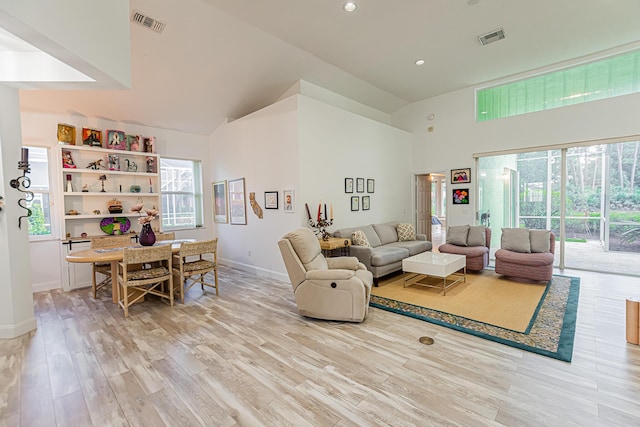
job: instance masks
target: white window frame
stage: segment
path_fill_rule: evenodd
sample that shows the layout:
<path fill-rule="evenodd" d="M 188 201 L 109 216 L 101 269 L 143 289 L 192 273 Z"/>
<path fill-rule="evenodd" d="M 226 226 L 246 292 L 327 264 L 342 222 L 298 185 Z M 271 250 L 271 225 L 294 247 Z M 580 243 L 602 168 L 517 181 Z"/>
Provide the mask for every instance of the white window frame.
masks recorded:
<path fill-rule="evenodd" d="M 24 147 L 29 149 L 34 148 L 46 150 L 48 181 L 48 190 L 41 190 L 31 187 L 27 189 L 35 194 L 47 194 L 49 198 L 50 226 L 51 234 L 39 235 L 32 235 L 29 231 L 29 241 L 42 241 L 55 240 L 59 239 L 58 224 L 60 220 L 58 212 L 55 208 L 56 193 L 55 190 L 57 181 L 54 178 L 54 172 L 52 155 L 52 151 L 51 147 L 39 145 L 25 145 Z"/>
<path fill-rule="evenodd" d="M 186 159 L 171 157 L 160 157 L 160 169 L 161 205 L 163 208 L 161 213 L 162 217 L 161 222 L 163 231 L 183 230 L 200 228 L 204 226 L 203 221 L 204 216 L 203 211 L 203 194 L 202 171 L 202 163 L 200 160 Z M 175 160 L 187 162 L 191 162 L 192 166 L 193 180 L 193 192 L 177 191 L 168 191 L 168 185 L 164 182 L 163 163 L 165 160 Z M 171 195 L 184 196 L 189 196 L 193 197 L 194 207 L 194 216 L 195 224 L 192 226 L 172 225 L 165 225 L 164 220 L 171 213 L 164 211 L 164 198 Z"/>

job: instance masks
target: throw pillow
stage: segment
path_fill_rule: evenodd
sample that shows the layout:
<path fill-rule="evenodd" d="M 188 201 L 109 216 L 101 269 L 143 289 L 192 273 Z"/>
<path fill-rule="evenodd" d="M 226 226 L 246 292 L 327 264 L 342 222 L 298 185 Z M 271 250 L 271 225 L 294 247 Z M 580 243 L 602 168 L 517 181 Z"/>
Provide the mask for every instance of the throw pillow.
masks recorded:
<path fill-rule="evenodd" d="M 530 240 L 531 252 L 536 253 L 543 253 L 550 252 L 550 230 L 530 230 Z"/>
<path fill-rule="evenodd" d="M 486 246 L 486 242 L 485 227 L 483 226 L 470 226 L 467 239 L 467 246 Z"/>
<path fill-rule="evenodd" d="M 531 250 L 529 234 L 529 230 L 525 228 L 502 228 L 501 244 L 501 248 L 504 249 L 522 253 L 530 253 Z"/>
<path fill-rule="evenodd" d="M 362 230 L 358 230 L 352 233 L 352 244 L 355 246 L 362 246 L 369 247 L 371 246 L 365 234 Z"/>
<path fill-rule="evenodd" d="M 446 243 L 452 244 L 458 246 L 467 246 L 467 239 L 469 231 L 469 225 L 465 225 L 463 226 L 452 226 L 448 227 L 446 239 Z"/>
<path fill-rule="evenodd" d="M 403 223 L 397 224 L 398 241 L 412 241 L 416 240 L 416 233 L 413 224 Z"/>

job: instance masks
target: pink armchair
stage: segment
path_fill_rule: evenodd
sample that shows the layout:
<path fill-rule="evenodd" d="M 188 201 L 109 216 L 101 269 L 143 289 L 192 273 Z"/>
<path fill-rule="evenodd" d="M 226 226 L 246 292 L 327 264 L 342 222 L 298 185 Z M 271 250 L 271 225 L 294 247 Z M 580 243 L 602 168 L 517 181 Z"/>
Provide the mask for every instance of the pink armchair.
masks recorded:
<path fill-rule="evenodd" d="M 446 253 L 462 255 L 466 255 L 466 269 L 469 271 L 481 271 L 488 266 L 489 260 L 489 251 L 491 239 L 491 229 L 483 226 L 451 226 L 447 232 L 447 243 L 439 246 L 438 251 L 442 253 Z"/>
<path fill-rule="evenodd" d="M 495 269 L 496 273 L 511 277 L 535 281 L 547 281 L 551 280 L 553 273 L 555 242 L 555 234 L 547 230 L 530 230 L 522 229 L 502 229 L 501 248 L 495 252 Z"/>

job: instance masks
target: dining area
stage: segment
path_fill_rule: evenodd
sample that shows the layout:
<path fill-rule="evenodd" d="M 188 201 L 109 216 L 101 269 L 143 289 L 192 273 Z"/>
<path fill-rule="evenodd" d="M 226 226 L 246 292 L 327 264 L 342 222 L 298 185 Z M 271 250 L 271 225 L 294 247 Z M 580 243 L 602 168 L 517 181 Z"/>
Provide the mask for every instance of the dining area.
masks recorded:
<path fill-rule="evenodd" d="M 177 300 L 184 304 L 186 291 L 199 284 L 202 292 L 209 291 L 219 295 L 217 260 L 217 238 L 208 240 L 177 239 L 172 231 L 167 233 L 156 233 L 156 241 L 150 245 L 143 245 L 132 240 L 128 234 L 90 237 L 90 248 L 69 252 L 65 258 L 67 262 L 91 264 L 91 291 L 94 299 L 99 298 L 99 292 L 106 292 L 110 289 L 111 301 L 122 309 L 125 317 L 129 316 L 131 307 L 135 304 L 140 304 L 153 295 L 172 307 Z"/>

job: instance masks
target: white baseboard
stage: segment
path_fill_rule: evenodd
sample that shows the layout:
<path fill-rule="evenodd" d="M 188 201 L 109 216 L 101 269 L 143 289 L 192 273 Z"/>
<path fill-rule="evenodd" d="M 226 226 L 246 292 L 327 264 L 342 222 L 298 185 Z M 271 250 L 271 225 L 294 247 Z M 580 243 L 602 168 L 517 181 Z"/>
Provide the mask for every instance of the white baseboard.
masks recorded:
<path fill-rule="evenodd" d="M 8 339 L 15 338 L 36 329 L 37 327 L 37 323 L 35 317 L 31 317 L 15 325 L 0 325 L 0 339 Z"/>
<path fill-rule="evenodd" d="M 252 265 L 241 263 L 235 261 L 224 259 L 224 260 L 219 258 L 218 261 L 221 264 L 254 274 L 257 276 L 264 277 L 285 282 L 289 282 L 289 278 L 287 274 L 254 266 Z"/>
<path fill-rule="evenodd" d="M 34 284 L 32 284 L 32 287 L 33 293 L 47 291 L 57 289 L 61 289 L 62 287 L 61 282 L 59 281 L 53 281 L 49 282 L 46 282 Z"/>

